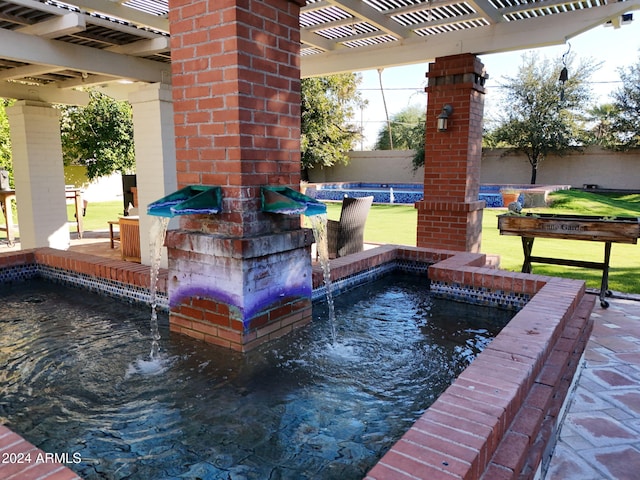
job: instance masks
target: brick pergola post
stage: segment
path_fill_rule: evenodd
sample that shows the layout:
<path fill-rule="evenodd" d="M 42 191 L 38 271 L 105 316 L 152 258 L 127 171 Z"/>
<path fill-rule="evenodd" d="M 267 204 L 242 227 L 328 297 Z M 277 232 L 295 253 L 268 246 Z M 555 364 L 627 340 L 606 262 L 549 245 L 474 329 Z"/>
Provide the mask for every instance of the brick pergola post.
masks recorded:
<path fill-rule="evenodd" d="M 311 319 L 311 235 L 300 227 L 300 217 L 261 213 L 260 186 L 277 185 L 300 189 L 300 129 L 299 10 L 304 1 L 278 0 L 247 1 L 239 0 L 170 0 L 170 14 L 173 96 L 175 117 L 177 188 L 193 185 L 222 186 L 223 212 L 217 215 L 193 215 L 181 217 L 179 229 L 168 232 L 170 319 L 172 330 L 235 349 L 246 351 Z"/>
<path fill-rule="evenodd" d="M 484 67 L 474 54 L 462 54 L 438 58 L 429 65 L 427 93 L 428 98 L 425 139 L 424 199 L 415 204 L 418 211 L 417 246 L 474 252 L 480 252 L 483 207 L 485 202 L 478 200 L 482 143 L 482 123 L 484 104 Z M 437 118 L 445 104 L 454 107 L 449 119 L 447 131 L 441 132 L 437 131 Z"/>

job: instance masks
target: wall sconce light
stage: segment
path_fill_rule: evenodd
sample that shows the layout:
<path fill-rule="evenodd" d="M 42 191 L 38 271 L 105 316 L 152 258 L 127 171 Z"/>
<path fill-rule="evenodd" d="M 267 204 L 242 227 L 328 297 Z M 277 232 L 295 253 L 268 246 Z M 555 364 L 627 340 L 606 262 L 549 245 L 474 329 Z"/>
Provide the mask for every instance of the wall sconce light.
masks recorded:
<path fill-rule="evenodd" d="M 437 120 L 437 130 L 440 132 L 444 132 L 448 130 L 448 120 L 453 111 L 453 107 L 449 104 L 445 104 L 442 108 L 442 112 L 438 115 Z"/>

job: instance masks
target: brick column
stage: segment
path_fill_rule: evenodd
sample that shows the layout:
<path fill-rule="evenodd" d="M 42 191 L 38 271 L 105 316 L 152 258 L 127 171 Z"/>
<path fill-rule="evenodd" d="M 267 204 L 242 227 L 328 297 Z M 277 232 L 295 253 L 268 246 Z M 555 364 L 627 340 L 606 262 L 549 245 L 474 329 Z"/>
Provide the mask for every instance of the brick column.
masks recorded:
<path fill-rule="evenodd" d="M 216 215 L 194 215 L 181 217 L 180 230 L 168 232 L 166 243 L 169 257 L 169 288 L 172 330 L 240 350 L 247 350 L 310 319 L 311 291 L 310 234 L 300 229 L 300 218 L 263 213 L 260 209 L 260 187 L 268 185 L 286 186 L 298 189 L 300 180 L 300 129 L 299 10 L 304 1 L 274 0 L 254 1 L 232 0 L 176 0 L 170 2 L 173 94 L 176 138 L 176 163 L 178 188 L 190 185 L 208 185 L 223 186 L 223 213 Z"/>
<path fill-rule="evenodd" d="M 419 247 L 439 248 L 473 252 L 480 252 L 483 207 L 484 201 L 478 201 L 482 142 L 482 121 L 484 105 L 484 74 L 483 65 L 472 53 L 438 58 L 429 65 L 427 92 L 428 96 L 425 141 L 424 199 L 416 204 L 418 211 L 417 243 Z M 437 118 L 445 104 L 453 106 L 447 131 L 437 132 Z"/>

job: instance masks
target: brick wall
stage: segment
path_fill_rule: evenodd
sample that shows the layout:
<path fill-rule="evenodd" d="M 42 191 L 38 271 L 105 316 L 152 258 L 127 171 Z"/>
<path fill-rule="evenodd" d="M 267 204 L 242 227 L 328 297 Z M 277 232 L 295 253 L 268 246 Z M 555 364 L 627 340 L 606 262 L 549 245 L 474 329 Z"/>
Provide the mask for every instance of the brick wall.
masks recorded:
<path fill-rule="evenodd" d="M 234 0 L 215 1 L 173 1 L 170 11 L 173 87 L 176 135 L 177 179 L 179 188 L 192 184 L 219 185 L 223 187 L 223 213 L 213 219 L 189 216 L 180 220 L 184 229 L 238 236 L 258 234 L 273 231 L 272 223 L 277 221 L 279 228 L 293 228 L 296 221 L 286 217 L 268 220 L 260 213 L 259 185 L 299 186 L 300 176 L 300 94 L 298 5 L 286 0 L 270 0 L 258 2 L 242 2 Z"/>

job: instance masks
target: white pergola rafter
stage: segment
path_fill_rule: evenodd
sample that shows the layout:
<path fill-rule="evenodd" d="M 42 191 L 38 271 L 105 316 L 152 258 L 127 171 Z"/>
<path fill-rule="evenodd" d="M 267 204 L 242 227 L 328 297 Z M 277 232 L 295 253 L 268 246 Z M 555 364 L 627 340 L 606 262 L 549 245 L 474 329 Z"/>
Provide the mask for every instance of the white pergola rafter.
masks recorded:
<path fill-rule="evenodd" d="M 43 65 L 33 64 L 6 70 L 0 71 L 0 80 L 13 80 L 27 78 L 50 73 L 56 73 L 65 69 L 62 67 L 53 67 L 49 65 Z"/>
<path fill-rule="evenodd" d="M 460 53 L 488 54 L 563 43 L 569 38 L 609 21 L 619 27 L 621 15 L 640 9 L 640 0 L 530 0 L 523 2 L 512 0 L 393 0 L 309 0 L 301 9 L 301 73 L 305 77 L 429 62 L 438 57 Z M 55 97 L 55 93 L 89 85 L 115 86 L 121 92 L 129 88 L 123 82 L 170 83 L 170 69 L 168 8 L 166 0 L 74 0 L 41 2 L 37 0 L 8 0 L 0 3 L 0 18 L 5 22 L 0 30 L 0 96 L 10 97 L 17 93 L 16 83 L 27 85 L 33 90 L 47 87 L 47 98 Z"/>
<path fill-rule="evenodd" d="M 409 38 L 414 34 L 411 30 L 403 27 L 398 23 L 393 21 L 387 16 L 383 15 L 360 0 L 327 0 L 328 3 L 338 7 L 359 19 L 377 27 L 383 32 L 401 39 Z"/>
<path fill-rule="evenodd" d="M 463 53 L 486 54 L 562 44 L 573 37 L 640 7 L 640 0 L 633 0 L 629 2 L 618 2 L 598 7 L 548 16 L 543 23 L 537 18 L 530 18 L 515 22 L 504 22 L 481 28 L 472 28 L 405 40 L 401 43 L 386 43 L 369 47 L 336 49 L 332 51 L 300 58 L 303 76 L 315 76 L 371 69 L 372 64 L 388 67 L 429 62 L 438 57 Z"/>
<path fill-rule="evenodd" d="M 491 24 L 500 23 L 504 21 L 503 13 L 498 11 L 488 0 L 472 0 L 468 3 L 473 6 L 476 11 L 482 16 Z"/>
<path fill-rule="evenodd" d="M 75 13 L 69 13 L 64 15 L 45 21 L 16 29 L 21 33 L 33 35 L 44 38 L 57 38 L 86 30 L 86 25 L 84 17 Z"/>
<path fill-rule="evenodd" d="M 78 8 L 83 11 L 100 14 L 117 19 L 123 20 L 136 26 L 144 28 L 149 28 L 158 32 L 169 33 L 169 23 L 167 17 L 163 16 L 152 15 L 126 6 L 121 2 L 115 2 L 108 0 L 73 0 L 65 2 Z"/>
<path fill-rule="evenodd" d="M 55 68 L 61 67 L 91 73 L 108 75 L 116 78 L 133 78 L 138 81 L 152 83 L 168 81 L 170 68 L 168 64 L 148 60 L 83 46 L 67 43 L 57 40 L 50 40 L 0 28 L 0 57 L 16 61 L 41 65 L 49 65 Z"/>

